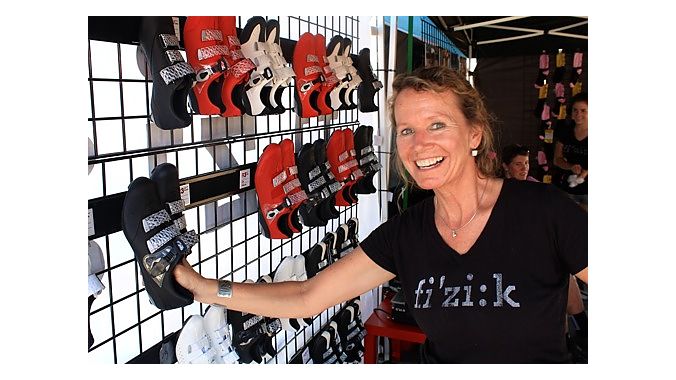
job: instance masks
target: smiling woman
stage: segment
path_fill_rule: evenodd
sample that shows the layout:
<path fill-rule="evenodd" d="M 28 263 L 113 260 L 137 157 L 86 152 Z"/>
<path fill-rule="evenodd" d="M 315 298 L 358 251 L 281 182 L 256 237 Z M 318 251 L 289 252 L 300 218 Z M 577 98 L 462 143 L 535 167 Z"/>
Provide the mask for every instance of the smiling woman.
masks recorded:
<path fill-rule="evenodd" d="M 227 298 L 218 298 L 218 281 L 203 278 L 188 265 L 178 265 L 174 273 L 178 282 L 193 293 L 196 300 L 205 303 L 217 303 L 233 309 L 274 317 L 305 317 L 325 308 L 351 298 L 398 276 L 406 302 L 412 306 L 412 315 L 427 337 L 421 352 L 421 363 L 560 363 L 568 361 L 564 329 L 567 293 L 570 273 L 587 282 L 587 216 L 571 199 L 554 187 L 527 181 L 505 181 L 494 177 L 495 161 L 488 153 L 493 148 L 489 117 L 478 92 L 454 71 L 443 67 L 429 67 L 399 77 L 393 82 L 392 119 L 396 136 L 397 161 L 409 180 L 420 188 L 432 190 L 435 195 L 418 203 L 379 226 L 353 251 L 307 281 L 266 284 L 232 284 Z"/>

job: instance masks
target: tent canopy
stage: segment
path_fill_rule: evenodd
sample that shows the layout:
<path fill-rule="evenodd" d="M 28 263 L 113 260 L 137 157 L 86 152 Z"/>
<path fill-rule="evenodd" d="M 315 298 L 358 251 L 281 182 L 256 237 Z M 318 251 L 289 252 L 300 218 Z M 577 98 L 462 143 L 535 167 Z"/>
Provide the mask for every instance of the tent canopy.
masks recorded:
<path fill-rule="evenodd" d="M 569 52 L 578 50 L 583 52 L 587 52 L 588 34 L 588 19 L 584 16 L 428 16 L 465 55 L 470 56 L 470 45 L 472 48 L 471 57 L 487 57 L 534 55 L 539 54 L 543 49 L 550 53 L 562 49 Z"/>

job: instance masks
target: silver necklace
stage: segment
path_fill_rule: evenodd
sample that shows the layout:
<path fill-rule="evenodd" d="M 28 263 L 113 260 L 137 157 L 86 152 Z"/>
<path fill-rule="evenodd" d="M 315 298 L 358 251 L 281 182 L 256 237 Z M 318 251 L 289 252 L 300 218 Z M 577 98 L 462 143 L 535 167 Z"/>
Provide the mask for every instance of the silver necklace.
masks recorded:
<path fill-rule="evenodd" d="M 459 231 L 465 227 L 473 221 L 477 214 L 485 193 L 488 183 L 488 179 L 487 179 L 481 196 L 478 202 L 477 206 L 472 215 L 470 219 L 463 225 L 457 228 L 452 228 L 446 221 L 441 213 L 439 215 L 445 225 L 451 230 L 451 234 L 452 238 L 456 238 Z M 435 205 L 435 210 L 437 205 L 437 199 L 435 195 L 434 201 Z"/>

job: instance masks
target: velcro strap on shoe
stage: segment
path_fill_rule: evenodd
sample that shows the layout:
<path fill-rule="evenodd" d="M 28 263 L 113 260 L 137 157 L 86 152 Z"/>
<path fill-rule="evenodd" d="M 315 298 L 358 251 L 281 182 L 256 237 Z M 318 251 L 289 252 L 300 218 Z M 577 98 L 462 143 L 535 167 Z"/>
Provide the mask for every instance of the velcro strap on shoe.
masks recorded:
<path fill-rule="evenodd" d="M 292 206 L 300 203 L 308 199 L 308 197 L 305 191 L 301 190 L 297 192 L 289 195 L 288 196 Z"/>
<path fill-rule="evenodd" d="M 203 47 L 198 49 L 197 54 L 198 60 L 202 60 L 210 58 L 215 56 L 228 55 L 230 52 L 226 45 L 213 45 L 211 46 Z"/>
<path fill-rule="evenodd" d="M 364 174 L 360 168 L 356 168 L 352 173 L 353 179 L 357 179 L 363 177 L 364 175 Z"/>
<path fill-rule="evenodd" d="M 331 65 L 325 65 L 323 68 L 323 70 L 326 76 L 328 76 L 333 75 L 333 71 L 330 66 Z M 328 61 L 327 57 L 325 56 L 323 56 L 323 58 L 324 62 Z"/>
<path fill-rule="evenodd" d="M 204 41 L 222 41 L 223 39 L 222 33 L 220 30 L 208 29 L 203 29 L 201 35 L 201 40 Z"/>
<path fill-rule="evenodd" d="M 275 318 L 270 321 L 266 321 L 265 326 L 265 331 L 267 335 L 272 336 L 282 330 L 282 327 L 281 322 L 279 318 Z"/>
<path fill-rule="evenodd" d="M 331 193 L 336 193 L 342 188 L 342 184 L 338 182 L 333 182 L 328 186 Z"/>
<path fill-rule="evenodd" d="M 365 156 L 360 159 L 359 164 L 360 166 L 364 166 L 370 162 L 373 161 L 377 161 L 377 157 L 372 153 Z"/>
<path fill-rule="evenodd" d="M 349 154 L 349 152 L 347 151 L 345 151 L 338 156 L 338 161 L 341 162 L 348 158 Z"/>
<path fill-rule="evenodd" d="M 315 180 L 309 183 L 308 186 L 308 192 L 313 193 L 316 189 L 321 187 L 322 186 L 326 183 L 326 179 L 324 177 L 320 177 Z M 319 167 L 315 168 L 318 169 L 318 168 Z M 312 178 L 312 176 L 309 177 Z"/>
<path fill-rule="evenodd" d="M 173 224 L 168 226 L 147 240 L 147 246 L 150 252 L 153 253 L 166 244 L 175 237 L 180 235 L 179 229 Z"/>
<path fill-rule="evenodd" d="M 358 162 L 354 159 L 353 159 L 339 166 L 338 167 L 338 172 L 341 173 L 354 167 L 358 165 Z"/>
<path fill-rule="evenodd" d="M 180 235 L 179 239 L 180 238 L 182 242 L 186 245 L 188 249 L 194 246 L 199 240 L 197 234 L 194 230 L 190 230 Z"/>
<path fill-rule="evenodd" d="M 184 60 L 182 56 L 178 50 L 167 50 L 165 53 L 171 64 L 173 64 L 179 62 L 184 62 Z"/>
<path fill-rule="evenodd" d="M 184 211 L 185 209 L 185 202 L 181 199 L 171 202 L 167 202 L 171 215 L 174 215 Z"/>
<path fill-rule="evenodd" d="M 298 173 L 298 169 L 295 165 L 288 168 L 289 174 L 293 175 L 297 175 Z"/>
<path fill-rule="evenodd" d="M 159 72 L 162 78 L 167 85 L 179 79 L 189 75 L 194 74 L 194 72 L 191 66 L 185 62 L 181 61 L 174 64 L 170 66 L 164 68 Z"/>
<path fill-rule="evenodd" d="M 353 338 L 360 335 L 360 330 L 357 325 L 356 321 L 352 321 L 347 327 L 347 331 L 346 340 L 349 341 Z"/>
<path fill-rule="evenodd" d="M 368 174 L 373 173 L 379 171 L 382 167 L 382 165 L 377 161 L 372 161 L 366 168 L 366 170 Z"/>
<path fill-rule="evenodd" d="M 298 178 L 296 178 L 292 180 L 285 184 L 284 183 L 283 189 L 285 194 L 288 194 L 294 189 L 301 186 L 300 182 Z"/>
<path fill-rule="evenodd" d="M 342 62 L 334 61 L 335 62 L 330 62 L 329 65 L 331 69 L 332 70 L 339 81 L 344 79 L 347 75 L 348 73 L 346 69 L 343 65 Z"/>
<path fill-rule="evenodd" d="M 314 179 L 316 177 L 321 174 L 321 168 L 318 166 L 317 166 L 311 170 L 308 174 L 310 180 Z"/>
<path fill-rule="evenodd" d="M 382 88 L 383 88 L 383 86 L 382 82 L 378 81 L 374 81 L 376 82 L 372 82 L 371 84 L 374 88 L 374 89 L 378 90 Z"/>
<path fill-rule="evenodd" d="M 281 184 L 288 178 L 287 174 L 285 170 L 284 170 L 281 172 L 273 178 L 272 183 L 274 187 L 278 187 Z"/>
<path fill-rule="evenodd" d="M 174 221 L 174 225 L 178 228 L 176 229 L 182 230 L 186 228 L 187 226 L 186 220 L 185 219 L 185 215 L 184 217 L 183 215 L 175 220 Z"/>
<path fill-rule="evenodd" d="M 162 34 L 158 35 L 160 36 L 164 48 L 173 47 L 179 47 L 179 42 L 177 37 L 173 34 Z"/>
<path fill-rule="evenodd" d="M 274 78 L 279 81 L 283 81 L 290 78 L 295 77 L 295 73 L 292 68 L 291 68 L 287 66 L 275 66 L 277 67 L 272 67 L 272 71 L 274 72 Z"/>
<path fill-rule="evenodd" d="M 224 356 L 222 356 L 222 361 L 223 359 L 224 364 L 235 364 L 239 361 L 239 356 L 234 349 L 235 348 L 229 348 L 232 350 L 229 352 Z"/>
<path fill-rule="evenodd" d="M 363 156 L 369 153 L 374 151 L 372 144 L 361 149 L 360 154 Z"/>
<path fill-rule="evenodd" d="M 322 364 L 332 364 L 336 362 L 338 358 L 331 348 L 322 354 Z"/>
<path fill-rule="evenodd" d="M 148 216 L 142 220 L 143 229 L 146 233 L 166 222 L 172 220 L 166 210 L 163 209 Z"/>
<path fill-rule="evenodd" d="M 231 51 L 240 50 L 241 44 L 237 36 L 233 35 L 229 35 L 225 38 L 227 38 L 228 43 L 231 47 Z M 237 49 L 236 49 L 232 47 L 237 47 Z"/>
<path fill-rule="evenodd" d="M 232 74 L 236 78 L 238 79 L 250 72 L 256 68 L 252 61 L 248 59 L 241 59 L 241 60 L 229 68 L 228 72 Z M 240 53 L 241 55 L 241 50 Z"/>
<path fill-rule="evenodd" d="M 315 65 L 314 66 L 310 66 L 305 68 L 304 71 L 304 75 L 307 76 L 317 73 L 321 74 L 322 72 L 321 68 L 319 66 Z"/>
<path fill-rule="evenodd" d="M 204 336 L 197 341 L 188 345 L 189 346 L 187 359 L 188 363 L 199 364 L 211 364 L 213 361 L 213 356 L 208 352 L 212 349 L 209 340 L 207 336 Z"/>

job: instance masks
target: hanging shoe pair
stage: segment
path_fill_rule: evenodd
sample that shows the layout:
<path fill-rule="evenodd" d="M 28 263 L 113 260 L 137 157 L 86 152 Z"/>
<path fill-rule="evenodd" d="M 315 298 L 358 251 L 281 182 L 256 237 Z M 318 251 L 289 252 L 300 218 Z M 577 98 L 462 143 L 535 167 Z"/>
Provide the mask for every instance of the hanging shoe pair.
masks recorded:
<path fill-rule="evenodd" d="M 359 169 L 354 146 L 354 136 L 351 129 L 346 129 L 342 130 L 338 129 L 333 132 L 327 144 L 326 153 L 328 161 L 331 166 L 331 171 L 335 177 L 342 185 L 342 189 L 336 193 L 336 206 L 348 206 L 357 203 L 358 199 L 354 186 L 362 175 Z"/>
<path fill-rule="evenodd" d="M 240 116 L 242 112 L 241 99 L 238 99 L 241 89 L 249 79 L 249 75 L 256 67 L 251 61 L 243 56 L 236 31 L 236 21 L 235 16 L 189 16 L 184 27 L 184 41 L 187 59 L 196 73 L 196 81 L 190 93 L 190 104 L 195 113 L 206 115 L 220 115 L 225 117 Z"/>
<path fill-rule="evenodd" d="M 152 93 L 150 105 L 152 119 L 159 128 L 167 130 L 183 128 L 191 124 L 192 118 L 187 109 L 187 99 L 192 87 L 195 76 L 194 71 L 190 65 L 185 62 L 179 50 L 179 41 L 175 33 L 172 17 L 162 16 L 158 17 L 142 17 L 139 32 L 140 48 L 150 69 L 150 76 L 152 80 Z"/>
<path fill-rule="evenodd" d="M 358 73 L 362 80 L 357 89 L 358 102 L 360 111 L 365 113 L 378 111 L 379 107 L 375 103 L 375 97 L 378 91 L 383 88 L 382 82 L 378 80 L 373 71 L 370 61 L 370 48 L 363 48 L 359 53 L 358 58 L 356 61 L 356 68 Z"/>
<path fill-rule="evenodd" d="M 290 83 L 295 74 L 284 58 L 280 44 L 280 31 L 279 22 L 273 19 L 266 21 L 263 17 L 255 16 L 248 20 L 240 35 L 242 54 L 254 63 L 255 67 L 247 83 L 240 91 L 243 106 L 246 113 L 253 116 L 285 113 L 285 109 L 282 103 L 283 91 Z"/>
<path fill-rule="evenodd" d="M 207 309 L 204 316 L 196 315 L 190 316 L 179 333 L 176 343 L 175 350 L 176 359 L 179 364 L 230 364 L 237 363 L 239 357 L 232 345 L 231 337 L 227 319 L 227 309 L 221 306 L 215 305 L 210 305 Z"/>
<path fill-rule="evenodd" d="M 303 145 L 297 155 L 296 159 L 298 170 L 298 178 L 303 189 L 308 196 L 308 200 L 302 203 L 299 208 L 299 216 L 302 224 L 306 226 L 325 226 L 328 222 L 328 220 L 337 218 L 340 214 L 335 208 L 336 200 L 335 195 L 342 187 L 331 172 L 331 164 L 327 161 L 326 148 L 326 142 L 322 139 L 318 139 L 313 143 L 307 143 Z"/>
<path fill-rule="evenodd" d="M 228 310 L 228 319 L 232 327 L 232 341 L 239 358 L 239 363 L 250 363 L 254 361 L 257 363 L 263 362 L 266 358 L 276 356 L 276 351 L 272 345 L 271 334 L 274 335 L 275 330 L 268 327 L 265 322 L 266 318 L 258 315 L 242 312 L 232 310 Z M 247 283 L 252 283 L 252 280 L 246 280 Z"/>
<path fill-rule="evenodd" d="M 356 157 L 361 173 L 364 176 L 353 186 L 356 194 L 368 194 L 375 193 L 376 189 L 373 184 L 373 179 L 375 175 L 382 167 L 375 154 L 373 146 L 373 126 L 361 125 L 354 131 L 354 146 Z"/>
<path fill-rule="evenodd" d="M 121 224 L 124 234 L 132 248 L 151 303 L 161 310 L 175 309 L 193 303 L 193 294 L 177 283 L 173 275 L 173 270 L 183 257 L 190 253 L 190 248 L 199 241 L 194 230 L 187 231 L 183 215 L 184 205 L 180 199 L 178 175 L 175 167 L 170 164 L 163 164 L 155 168 L 151 174 L 151 178 L 139 177 L 130 183 L 123 204 Z"/>
<path fill-rule="evenodd" d="M 364 348 L 362 341 L 366 334 L 365 329 L 361 321 L 359 310 L 358 301 L 351 301 L 341 310 L 336 317 L 338 334 L 340 337 L 342 351 L 346 354 L 345 362 L 350 363 L 360 363 L 363 356 Z"/>
<path fill-rule="evenodd" d="M 265 237 L 272 239 L 279 239 L 290 238 L 293 234 L 301 231 L 303 227 L 299 220 L 298 208 L 308 198 L 299 181 L 293 142 L 289 139 L 285 139 L 278 143 L 270 143 L 263 151 L 257 165 L 254 180 L 259 206 L 259 221 Z"/>
<path fill-rule="evenodd" d="M 339 80 L 338 84 L 332 89 L 327 98 L 330 105 L 333 110 L 347 110 L 357 108 L 357 104 L 353 97 L 353 93 L 362 81 L 362 79 L 353 64 L 350 54 L 352 46 L 352 41 L 348 38 L 337 35 L 332 38 L 327 47 L 327 58 L 329 66 Z"/>

